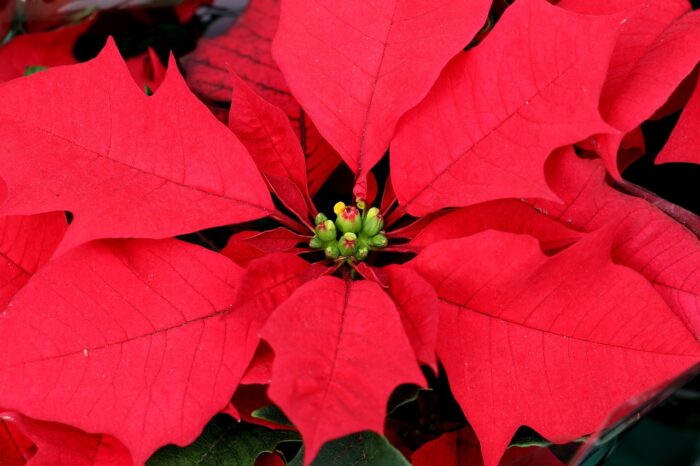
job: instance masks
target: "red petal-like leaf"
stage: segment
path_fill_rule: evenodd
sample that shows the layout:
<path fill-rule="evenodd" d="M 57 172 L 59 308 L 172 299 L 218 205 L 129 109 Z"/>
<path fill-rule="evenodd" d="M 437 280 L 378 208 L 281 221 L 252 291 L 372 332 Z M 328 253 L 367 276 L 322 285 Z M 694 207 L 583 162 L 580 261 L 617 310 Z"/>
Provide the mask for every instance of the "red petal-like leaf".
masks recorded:
<path fill-rule="evenodd" d="M 548 250 L 557 249 L 575 242 L 582 236 L 580 232 L 566 227 L 560 223 L 539 212 L 533 207 L 521 201 L 509 199 L 488 202 L 456 210 L 434 220 L 410 241 L 409 246 L 413 248 L 423 248 L 438 241 L 468 236 L 489 229 L 493 229 L 512 233 L 527 234 L 536 238 L 541 242 L 543 249 Z"/>
<path fill-rule="evenodd" d="M 241 384 L 253 384 L 268 385 L 271 380 L 271 370 L 274 357 L 274 354 L 270 346 L 263 341 L 259 345 L 256 352 L 241 381 Z"/>
<path fill-rule="evenodd" d="M 245 82 L 232 72 L 234 88 L 228 125 L 249 151 L 258 168 L 265 177 L 273 190 L 284 204 L 303 221 L 308 221 L 309 206 L 314 207 L 308 192 L 305 158 L 301 148 L 287 117 L 282 110 L 267 102 L 252 91 Z"/>
<path fill-rule="evenodd" d="M 427 248 L 411 264 L 435 287 L 441 301 L 438 354 L 446 369 L 452 390 L 479 438 L 486 466 L 496 465 L 518 426 L 527 425 L 554 442 L 566 442 L 593 431 L 608 412 L 631 396 L 661 383 L 679 373 L 700 359 L 700 344 L 643 277 L 631 269 L 613 263 L 610 256 L 611 229 L 589 236 L 551 258 L 544 256 L 535 240 L 526 236 L 490 231 L 462 239 L 441 242 Z"/>
<path fill-rule="evenodd" d="M 1 214 L 27 214 L 69 209 L 76 216 L 56 254 L 86 241 L 108 237 L 144 237 L 161 238 L 214 226 L 249 220 L 266 215 L 274 207 L 264 182 L 246 150 L 230 131 L 218 122 L 190 92 L 172 62 L 164 82 L 154 96 L 148 98 L 134 82 L 111 39 L 101 54 L 88 63 L 53 69 L 0 85 L 0 138 L 5 142 L 0 157 L 0 173 L 8 187 L 8 194 L 0 209 Z"/>
<path fill-rule="evenodd" d="M 245 367 L 235 373 L 237 346 L 230 336 L 232 321 L 223 317 L 232 307 L 235 287 L 242 270 L 223 256 L 193 245 L 173 240 L 114 240 L 83 245 L 44 266 L 14 298 L 0 322 L 0 404 L 35 418 L 65 423 L 85 431 L 111 434 L 126 445 L 138 465 L 159 447 L 168 443 L 184 445 L 194 440 L 208 420 L 228 403 Z"/>
<path fill-rule="evenodd" d="M 447 67 L 427 97 L 401 120 L 391 150 L 392 182 L 400 203 L 411 215 L 420 216 L 447 206 L 462 206 L 504 197 L 554 197 L 546 184 L 543 165 L 554 148 L 609 129 L 599 114 L 598 101 L 617 33 L 620 17 L 594 17 L 574 14 L 548 4 L 545 0 L 519 0 L 505 12 L 494 29 L 480 45 L 454 59 Z"/>
<path fill-rule="evenodd" d="M 691 72 L 700 59 L 700 48 L 696 46 L 700 41 L 700 11 L 691 12 L 681 16 L 669 25 L 670 16 L 678 13 L 687 7 L 687 2 L 649 2 L 644 4 L 653 6 L 639 10 L 647 16 L 643 24 L 634 29 L 618 47 L 622 56 L 617 62 L 623 61 L 616 69 L 612 69 L 601 96 L 601 111 L 606 121 L 622 133 L 616 134 L 600 135 L 596 138 L 600 147 L 598 151 L 612 175 L 619 178 L 617 155 L 622 136 L 653 115 L 656 110 L 662 107 L 672 93 Z M 641 35 L 638 29 L 646 29 Z"/>
<path fill-rule="evenodd" d="M 234 310 L 228 317 L 231 337 L 237 342 L 236 348 L 237 356 L 236 370 L 242 377 L 252 360 L 260 343 L 259 332 L 275 309 L 287 299 L 298 288 L 305 282 L 305 275 L 310 269 L 309 263 L 292 254 L 275 253 L 267 255 L 251 262 L 245 270 L 241 278 L 234 302 Z"/>
<path fill-rule="evenodd" d="M 305 442 L 305 465 L 309 465 L 325 442 L 351 433 L 366 430 L 382 433 L 388 397 L 396 386 L 403 383 L 423 384 L 424 380 L 415 361 L 415 357 L 392 301 L 376 283 L 368 281 L 345 281 L 332 277 L 322 277 L 305 284 L 277 309 L 261 332 L 261 336 L 270 343 L 275 353 L 269 395 L 299 429 Z"/>
<path fill-rule="evenodd" d="M 73 53 L 73 48 L 77 39 L 90 25 L 91 21 L 85 21 L 79 24 L 60 28 L 53 31 L 24 34 L 15 37 L 8 43 L 0 47 L 0 83 L 6 81 L 23 76 L 28 66 L 39 66 L 50 67 L 77 63 Z"/>
<path fill-rule="evenodd" d="M 59 465 L 82 466 L 132 466 L 133 462 L 127 449 L 112 436 L 97 434 L 88 434 L 77 429 L 57 423 L 34 420 L 18 414 L 12 414 L 13 422 L 33 441 L 37 448 L 37 453 L 31 458 L 30 466 L 54 466 Z"/>
<path fill-rule="evenodd" d="M 271 43 L 279 22 L 279 0 L 251 0 L 242 16 L 229 29 L 225 34 L 212 38 L 205 38 L 200 41 L 195 52 L 183 58 L 182 62 L 187 72 L 187 79 L 194 90 L 212 101 L 230 102 L 233 85 L 230 70 L 235 71 L 256 93 L 285 112 L 298 136 L 305 155 L 309 181 L 309 191 L 313 196 L 330 175 L 341 162 L 340 157 L 320 135 L 315 127 L 289 91 L 281 72 L 272 58 Z"/>
<path fill-rule="evenodd" d="M 674 162 L 684 162 L 700 164 L 700 127 L 700 85 L 696 85 L 696 88 L 681 115 L 668 141 L 656 159 L 656 164 Z"/>
<path fill-rule="evenodd" d="M 485 0 L 396 0 L 383 2 L 347 1 L 339 5 L 334 1 L 320 0 L 311 4 L 301 0 L 287 0 L 282 3 L 280 23 L 273 45 L 273 54 L 292 92 L 312 118 L 319 130 L 358 176 L 359 184 L 357 194 L 364 198 L 366 189 L 366 175 L 387 150 L 399 117 L 420 101 L 426 94 L 447 62 L 467 44 L 484 24 L 491 1 Z"/>
<path fill-rule="evenodd" d="M 49 260 L 62 238 L 67 226 L 66 216 L 61 211 L 31 216 L 10 216 L 0 218 L 0 264 L 4 263 L 0 270 L 0 309 L 4 309 L 16 292 L 25 285 L 31 276 L 45 263 Z"/>
<path fill-rule="evenodd" d="M 165 78 L 166 74 L 166 69 L 162 64 L 159 58 L 153 49 L 149 47 L 147 51 L 139 56 L 127 59 L 126 63 L 129 70 L 137 84 L 142 87 L 148 86 L 151 91 L 155 92 Z"/>
<path fill-rule="evenodd" d="M 431 466 L 435 465 L 446 466 L 483 466 L 479 443 L 476 436 L 471 428 L 467 427 L 455 432 L 449 432 L 432 441 L 425 444 L 413 453 L 412 458 L 413 466 Z M 524 448 L 512 447 L 507 449 L 499 464 L 503 466 L 562 466 L 562 462 L 547 449 L 539 447 L 530 447 Z"/>
<path fill-rule="evenodd" d="M 36 452 L 36 447 L 32 441 L 15 425 L 15 414 L 4 412 L 0 409 L 0 463 L 4 466 L 24 466 L 27 462 Z"/>
<path fill-rule="evenodd" d="M 429 365 L 433 370 L 437 372 L 437 363 L 435 355 L 439 315 L 437 294 L 431 285 L 412 269 L 398 265 L 392 265 L 381 269 L 388 283 L 387 293 L 391 296 L 401 317 L 405 331 L 414 350 L 417 359 L 421 362 Z"/>
<path fill-rule="evenodd" d="M 696 236 L 649 202 L 623 194 L 607 185 L 605 179 L 605 167 L 598 160 L 586 160 L 578 158 L 571 147 L 559 151 L 551 160 L 551 170 L 548 178 L 553 189 L 565 203 L 539 201 L 534 204 L 539 211 L 556 219 L 571 227 L 584 231 L 593 231 L 612 223 L 618 229 L 612 254 L 615 262 L 623 264 L 636 270 L 646 278 L 696 337 L 700 340 L 700 242 Z"/>
<path fill-rule="evenodd" d="M 309 238 L 297 234 L 285 228 L 280 227 L 274 229 L 262 232 L 254 231 L 242 231 L 231 236 L 226 246 L 221 252 L 238 264 L 245 267 L 249 264 L 251 260 L 262 257 L 268 254 L 280 252 L 287 252 L 295 249 L 299 243 L 308 242 Z"/>

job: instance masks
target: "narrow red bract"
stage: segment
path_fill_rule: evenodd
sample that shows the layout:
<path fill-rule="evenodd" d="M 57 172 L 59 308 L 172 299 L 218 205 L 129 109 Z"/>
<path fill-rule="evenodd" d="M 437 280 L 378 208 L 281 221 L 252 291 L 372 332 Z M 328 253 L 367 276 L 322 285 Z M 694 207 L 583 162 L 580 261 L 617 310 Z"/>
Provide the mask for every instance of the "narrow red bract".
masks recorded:
<path fill-rule="evenodd" d="M 698 150 L 700 146 L 700 87 L 696 83 L 696 87 L 668 141 L 663 149 L 656 158 L 656 163 L 683 162 L 700 164 L 700 154 Z"/>

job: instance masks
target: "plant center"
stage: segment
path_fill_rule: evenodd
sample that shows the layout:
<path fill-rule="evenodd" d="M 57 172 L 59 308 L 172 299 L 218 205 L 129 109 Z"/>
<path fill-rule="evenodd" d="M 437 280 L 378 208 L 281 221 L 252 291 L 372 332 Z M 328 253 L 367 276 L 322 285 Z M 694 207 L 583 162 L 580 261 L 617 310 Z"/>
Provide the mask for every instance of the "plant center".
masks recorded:
<path fill-rule="evenodd" d="M 366 211 L 363 203 L 359 207 L 355 206 L 347 206 L 343 202 L 339 202 L 334 205 L 335 221 L 330 220 L 325 214 L 319 213 L 315 219 L 315 234 L 309 244 L 311 248 L 323 250 L 327 258 L 334 261 L 353 262 L 362 261 L 366 259 L 370 251 L 385 248 L 389 242 L 383 230 L 384 224 L 384 219 L 378 208 L 372 207 Z"/>

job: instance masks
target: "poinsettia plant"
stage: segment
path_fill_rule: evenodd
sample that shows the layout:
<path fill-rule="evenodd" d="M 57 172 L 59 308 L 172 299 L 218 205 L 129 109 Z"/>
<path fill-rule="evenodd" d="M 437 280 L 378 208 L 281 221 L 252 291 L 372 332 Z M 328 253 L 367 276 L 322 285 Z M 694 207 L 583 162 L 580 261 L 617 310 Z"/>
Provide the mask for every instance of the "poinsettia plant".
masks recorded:
<path fill-rule="evenodd" d="M 700 14 L 685 1 L 518 0 L 509 6 L 487 0 L 300 1 L 252 0 L 244 13 L 220 36 L 201 39 L 191 54 L 170 60 L 165 71 L 154 51 L 124 60 L 112 38 L 92 60 L 78 64 L 72 48 L 95 19 L 54 31 L 16 36 L 0 49 L 4 83 L 0 85 L 0 207 L 2 270 L 0 333 L 0 458 L 10 464 L 376 464 L 509 464 L 527 457 L 534 464 L 562 464 L 545 445 L 575 442 L 596 431 L 617 406 L 660 386 L 700 361 L 700 221 L 683 209 L 623 192 L 620 173 L 644 151 L 642 123 L 684 110 L 658 161 L 698 163 L 700 91 L 695 70 L 700 58 Z M 421 419 L 415 436 L 400 425 L 407 407 Z M 449 394 L 448 408 L 430 405 L 431 391 Z M 525 426 L 536 434 L 536 444 L 517 441 Z M 228 244 L 221 250 L 215 244 L 223 233 Z"/>

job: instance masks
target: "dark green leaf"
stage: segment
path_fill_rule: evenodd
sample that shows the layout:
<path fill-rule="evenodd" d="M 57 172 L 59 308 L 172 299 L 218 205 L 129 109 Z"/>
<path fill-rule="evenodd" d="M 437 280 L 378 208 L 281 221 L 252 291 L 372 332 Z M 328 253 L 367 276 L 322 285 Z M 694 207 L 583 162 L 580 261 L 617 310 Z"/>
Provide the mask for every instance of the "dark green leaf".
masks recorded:
<path fill-rule="evenodd" d="M 300 440 L 296 432 L 281 430 L 273 430 L 263 427 L 245 423 L 239 423 L 226 415 L 218 415 L 207 425 L 198 439 L 192 444 L 186 447 L 180 447 L 169 445 L 158 450 L 147 462 L 147 466 L 252 466 L 259 455 L 265 452 L 273 452 L 281 442 Z"/>
<path fill-rule="evenodd" d="M 251 414 L 252 417 L 271 422 L 282 425 L 291 426 L 293 425 L 286 416 L 277 406 L 273 405 L 268 405 L 253 411 Z"/>
<path fill-rule="evenodd" d="M 362 432 L 339 439 L 325 444 L 313 462 L 311 466 L 409 466 L 408 461 L 384 437 L 371 432 Z M 303 448 L 292 461 L 287 466 L 303 466 Z"/>

